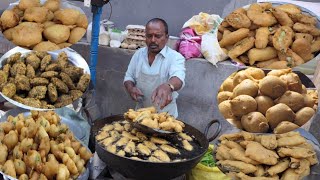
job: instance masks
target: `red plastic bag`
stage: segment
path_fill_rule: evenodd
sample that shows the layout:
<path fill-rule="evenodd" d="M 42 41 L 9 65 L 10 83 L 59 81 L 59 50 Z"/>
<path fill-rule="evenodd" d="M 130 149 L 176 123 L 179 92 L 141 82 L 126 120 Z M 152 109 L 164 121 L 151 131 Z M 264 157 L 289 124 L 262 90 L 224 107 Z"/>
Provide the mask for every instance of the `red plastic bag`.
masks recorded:
<path fill-rule="evenodd" d="M 180 41 L 177 43 L 179 43 L 178 52 L 182 54 L 186 59 L 203 57 L 202 56 L 201 51 L 201 36 L 197 36 L 193 29 L 189 28 L 185 28 L 180 34 Z"/>

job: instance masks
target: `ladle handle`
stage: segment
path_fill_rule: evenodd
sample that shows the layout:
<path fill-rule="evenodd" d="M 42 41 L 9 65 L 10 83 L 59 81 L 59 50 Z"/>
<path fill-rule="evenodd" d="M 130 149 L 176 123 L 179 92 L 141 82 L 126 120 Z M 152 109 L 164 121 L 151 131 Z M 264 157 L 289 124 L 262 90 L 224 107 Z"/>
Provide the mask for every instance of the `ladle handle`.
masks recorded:
<path fill-rule="evenodd" d="M 216 119 L 215 119 L 210 122 L 209 123 L 206 127 L 205 130 L 205 136 L 207 137 L 210 127 L 214 124 L 217 123 L 218 125 L 217 129 L 213 135 L 209 138 L 208 139 L 209 142 L 213 141 L 218 135 L 221 131 L 222 126 L 221 125 L 220 121 Z"/>

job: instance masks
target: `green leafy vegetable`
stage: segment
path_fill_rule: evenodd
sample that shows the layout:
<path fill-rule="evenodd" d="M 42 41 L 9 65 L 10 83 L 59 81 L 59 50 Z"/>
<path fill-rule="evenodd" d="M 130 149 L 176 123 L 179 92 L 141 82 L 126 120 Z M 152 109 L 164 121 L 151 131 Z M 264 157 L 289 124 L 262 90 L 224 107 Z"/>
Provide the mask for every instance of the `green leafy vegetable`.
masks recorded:
<path fill-rule="evenodd" d="M 213 147 L 211 146 L 210 145 L 207 151 L 203 157 L 202 158 L 200 162 L 202 164 L 208 167 L 214 167 L 216 166 L 213 156 Z"/>

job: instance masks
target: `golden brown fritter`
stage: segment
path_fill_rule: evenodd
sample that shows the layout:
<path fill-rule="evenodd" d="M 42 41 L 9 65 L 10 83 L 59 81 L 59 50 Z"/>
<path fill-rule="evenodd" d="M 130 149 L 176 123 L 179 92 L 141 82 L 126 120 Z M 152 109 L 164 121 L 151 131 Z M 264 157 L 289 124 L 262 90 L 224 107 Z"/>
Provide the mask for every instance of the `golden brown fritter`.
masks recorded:
<path fill-rule="evenodd" d="M 46 67 L 45 71 L 60 71 L 61 70 L 60 66 L 56 63 L 51 63 L 53 64 L 50 64 Z"/>
<path fill-rule="evenodd" d="M 83 74 L 83 69 L 78 67 L 70 66 L 61 70 L 63 71 L 63 72 L 69 75 L 73 82 L 77 82 Z"/>
<path fill-rule="evenodd" d="M 20 96 L 16 95 L 15 95 L 11 98 L 14 100 L 20 103 L 23 103 L 24 98 Z"/>
<path fill-rule="evenodd" d="M 48 78 L 57 77 L 58 76 L 58 72 L 54 71 L 45 71 L 47 72 L 43 72 L 40 76 L 43 78 Z"/>
<path fill-rule="evenodd" d="M 3 67 L 3 71 L 8 75 L 9 75 L 11 66 L 10 64 L 5 64 Z"/>
<path fill-rule="evenodd" d="M 68 64 L 68 57 L 66 53 L 64 52 L 60 52 L 62 53 L 59 53 L 57 61 L 57 64 L 62 68 L 66 68 Z"/>
<path fill-rule="evenodd" d="M 41 99 L 45 98 L 46 93 L 47 91 L 47 87 L 45 86 L 37 86 L 33 87 L 29 92 L 29 95 L 28 96 L 32 98 Z"/>
<path fill-rule="evenodd" d="M 59 92 L 64 93 L 68 93 L 69 90 L 68 87 L 64 82 L 57 78 L 52 78 L 51 81 L 56 87 Z"/>
<path fill-rule="evenodd" d="M 73 101 L 81 97 L 83 94 L 80 90 L 72 90 L 71 89 L 70 94 L 72 97 Z"/>
<path fill-rule="evenodd" d="M 6 72 L 5 72 L 1 70 L 0 71 L 0 87 L 3 87 L 7 81 L 8 77 L 7 79 L 7 75 Z"/>
<path fill-rule="evenodd" d="M 33 67 L 29 64 L 27 65 L 26 76 L 29 78 L 34 78 L 35 76 L 35 71 Z"/>
<path fill-rule="evenodd" d="M 15 79 L 13 77 L 9 77 L 7 81 L 9 83 L 14 83 Z"/>
<path fill-rule="evenodd" d="M 64 94 L 60 96 L 59 96 L 55 104 L 53 105 L 58 108 L 61 107 L 71 104 L 73 102 L 72 97 L 72 96 Z"/>
<path fill-rule="evenodd" d="M 90 82 L 90 76 L 89 74 L 85 74 L 83 75 L 82 75 L 77 85 L 77 89 L 82 91 L 83 92 L 85 91 L 88 86 Z"/>
<path fill-rule="evenodd" d="M 14 77 L 18 74 L 23 75 L 25 75 L 26 71 L 26 65 L 24 63 L 18 62 L 20 63 L 15 63 L 10 70 L 11 76 Z"/>
<path fill-rule="evenodd" d="M 36 56 L 37 55 L 32 53 L 30 54 L 26 57 L 26 64 L 30 64 L 34 69 L 35 70 L 37 70 L 39 68 L 41 60 Z"/>
<path fill-rule="evenodd" d="M 56 88 L 54 84 L 52 83 L 51 82 L 48 86 L 48 94 L 49 98 L 52 103 L 56 102 L 58 97 L 58 93 Z"/>
<path fill-rule="evenodd" d="M 51 55 L 46 55 L 46 57 L 45 55 L 41 61 L 40 70 L 43 71 L 47 68 L 46 67 L 50 64 L 51 60 Z"/>
<path fill-rule="evenodd" d="M 44 78 L 34 78 L 30 80 L 30 84 L 33 86 L 44 86 L 49 84 L 49 80 L 48 80 Z"/>
<path fill-rule="evenodd" d="M 8 56 L 7 63 L 8 64 L 10 64 L 11 65 L 15 63 L 19 60 L 20 60 L 20 58 L 22 54 L 19 52 L 18 52 L 14 54 L 9 57 Z"/>
<path fill-rule="evenodd" d="M 31 98 L 24 98 L 22 103 L 29 106 L 37 108 L 41 108 L 41 103 L 39 99 Z"/>
<path fill-rule="evenodd" d="M 7 83 L 2 89 L 2 93 L 6 96 L 10 98 L 16 94 L 16 85 L 13 83 Z"/>
<path fill-rule="evenodd" d="M 76 89 L 76 88 L 72 80 L 69 75 L 63 72 L 61 72 L 60 75 L 62 81 L 67 85 L 70 90 L 72 90 Z"/>
<path fill-rule="evenodd" d="M 24 75 L 17 75 L 15 78 L 16 89 L 19 90 L 24 90 L 29 91 L 30 89 L 30 82 L 28 77 Z"/>
<path fill-rule="evenodd" d="M 41 51 L 43 52 L 41 52 L 38 51 L 34 52 L 36 55 L 38 57 L 41 59 L 43 59 L 45 56 L 50 55 L 46 52 Z"/>

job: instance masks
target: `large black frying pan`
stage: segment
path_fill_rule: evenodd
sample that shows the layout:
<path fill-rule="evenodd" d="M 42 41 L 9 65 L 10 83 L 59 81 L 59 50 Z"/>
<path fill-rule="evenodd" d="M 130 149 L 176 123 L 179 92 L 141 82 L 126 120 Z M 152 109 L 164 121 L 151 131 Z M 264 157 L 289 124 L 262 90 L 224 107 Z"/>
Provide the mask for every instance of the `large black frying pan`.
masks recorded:
<path fill-rule="evenodd" d="M 201 159 L 201 158 L 205 153 L 208 147 L 210 141 L 214 140 L 217 136 L 221 130 L 221 123 L 217 120 L 212 120 L 208 125 L 205 132 L 206 135 L 211 125 L 217 123 L 218 127 L 213 136 L 208 140 L 205 135 L 192 126 L 185 124 L 184 131 L 190 135 L 194 136 L 202 148 L 195 152 L 193 157 L 190 157 L 189 159 L 178 162 L 161 163 L 157 163 L 145 161 L 132 160 L 132 159 L 126 157 L 122 157 L 107 151 L 100 144 L 96 142 L 95 149 L 100 159 L 104 161 L 109 167 L 118 172 L 127 178 L 130 178 L 140 180 L 168 180 L 180 176 L 184 174 L 193 168 Z M 95 121 L 92 130 L 93 135 L 96 135 L 99 130 L 106 124 L 111 124 L 112 122 L 125 120 L 122 115 L 115 115 Z"/>

